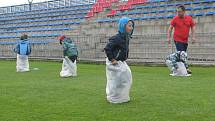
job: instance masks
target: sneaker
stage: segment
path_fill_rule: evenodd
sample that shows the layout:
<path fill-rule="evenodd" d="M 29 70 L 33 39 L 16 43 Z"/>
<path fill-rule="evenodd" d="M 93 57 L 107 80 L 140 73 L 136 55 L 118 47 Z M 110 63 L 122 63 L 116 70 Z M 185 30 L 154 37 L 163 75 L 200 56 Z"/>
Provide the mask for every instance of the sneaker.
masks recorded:
<path fill-rule="evenodd" d="M 192 74 L 192 71 L 188 69 L 187 68 L 187 73 L 190 74 Z"/>

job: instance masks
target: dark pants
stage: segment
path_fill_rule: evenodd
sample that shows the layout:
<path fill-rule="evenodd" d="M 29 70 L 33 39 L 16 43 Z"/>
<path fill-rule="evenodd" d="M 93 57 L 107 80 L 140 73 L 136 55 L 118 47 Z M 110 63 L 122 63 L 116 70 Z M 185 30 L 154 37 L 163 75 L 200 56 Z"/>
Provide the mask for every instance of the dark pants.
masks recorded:
<path fill-rule="evenodd" d="M 188 45 L 187 43 L 183 43 L 174 41 L 175 42 L 176 50 L 179 51 L 185 51 L 186 53 Z"/>
<path fill-rule="evenodd" d="M 70 56 L 68 57 L 74 64 L 75 60 L 77 60 L 77 56 Z"/>

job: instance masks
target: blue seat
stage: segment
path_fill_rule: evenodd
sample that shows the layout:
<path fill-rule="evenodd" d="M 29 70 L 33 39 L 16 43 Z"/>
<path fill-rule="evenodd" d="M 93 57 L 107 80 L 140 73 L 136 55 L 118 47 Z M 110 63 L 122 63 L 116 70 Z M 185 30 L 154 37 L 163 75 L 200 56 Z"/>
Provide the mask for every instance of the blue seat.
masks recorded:
<path fill-rule="evenodd" d="M 140 20 L 147 20 L 147 17 L 139 17 L 141 18 L 137 18 Z"/>
<path fill-rule="evenodd" d="M 202 2 L 200 1 L 194 1 L 193 4 L 200 4 Z"/>
<path fill-rule="evenodd" d="M 193 3 L 189 1 L 190 2 L 183 2 L 183 5 L 191 5 Z"/>
<path fill-rule="evenodd" d="M 209 3 L 213 1 L 210 0 L 206 0 L 202 1 L 202 3 Z"/>
<path fill-rule="evenodd" d="M 206 13 L 204 14 L 206 15 L 215 15 L 215 12 L 211 11 L 210 11 Z"/>
<path fill-rule="evenodd" d="M 186 7 L 186 10 L 190 10 L 190 11 L 194 9 L 191 7 Z"/>
<path fill-rule="evenodd" d="M 100 23 L 104 23 L 104 20 L 96 20 L 96 22 Z"/>
<path fill-rule="evenodd" d="M 159 5 L 156 7 L 166 7 L 168 5 L 166 4 L 161 4 L 163 5 Z"/>
<path fill-rule="evenodd" d="M 194 14 L 193 13 L 189 13 L 186 15 L 190 16 L 194 16 Z"/>
<path fill-rule="evenodd" d="M 157 18 L 156 16 L 151 16 L 147 19 L 153 20 Z"/>
<path fill-rule="evenodd" d="M 204 16 L 206 14 L 204 12 L 201 12 L 194 14 L 194 16 Z"/>
<path fill-rule="evenodd" d="M 12 45 L 16 44 L 16 42 L 0 42 L 0 45 Z"/>
<path fill-rule="evenodd" d="M 118 22 L 120 20 L 117 18 L 113 19 L 112 18 L 111 22 Z"/>
<path fill-rule="evenodd" d="M 167 9 L 166 12 L 176 12 L 176 9 Z"/>
<path fill-rule="evenodd" d="M 147 11 L 143 11 L 142 14 L 149 14 L 151 12 Z"/>
<path fill-rule="evenodd" d="M 173 14 L 169 15 L 168 15 L 165 17 L 169 19 L 175 17 L 175 15 Z"/>
<path fill-rule="evenodd" d="M 203 6 L 203 9 L 209 9 L 213 8 L 213 6 Z"/>
<path fill-rule="evenodd" d="M 168 7 L 172 6 L 176 6 L 178 4 L 176 3 L 170 3 L 172 4 L 167 4 Z"/>
<path fill-rule="evenodd" d="M 165 19 L 165 16 L 157 16 L 157 19 Z"/>
<path fill-rule="evenodd" d="M 152 10 L 151 13 L 157 13 L 157 10 Z"/>
<path fill-rule="evenodd" d="M 47 41 L 30 41 L 31 44 L 48 44 L 50 42 L 46 40 Z"/>
<path fill-rule="evenodd" d="M 19 38 L 15 36 L 0 36 L 0 39 L 8 39 L 15 38 Z"/>
<path fill-rule="evenodd" d="M 148 16 L 146 16 L 141 19 L 143 20 L 149 20 L 151 18 Z"/>
<path fill-rule="evenodd" d="M 111 19 L 103 19 L 103 22 L 111 22 Z"/>
<path fill-rule="evenodd" d="M 158 10 L 159 13 L 164 13 L 166 11 L 164 10 Z"/>
<path fill-rule="evenodd" d="M 200 10 L 204 7 L 202 6 L 197 6 L 192 9 L 194 10 Z"/>

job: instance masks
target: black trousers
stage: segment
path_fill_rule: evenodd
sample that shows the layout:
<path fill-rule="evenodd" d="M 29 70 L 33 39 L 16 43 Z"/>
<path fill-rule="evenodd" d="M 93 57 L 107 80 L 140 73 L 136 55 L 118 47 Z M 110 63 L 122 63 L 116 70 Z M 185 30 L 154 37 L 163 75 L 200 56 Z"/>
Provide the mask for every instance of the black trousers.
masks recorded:
<path fill-rule="evenodd" d="M 176 50 L 179 51 L 185 51 L 186 53 L 188 45 L 187 43 L 183 43 L 174 41 L 175 42 Z"/>

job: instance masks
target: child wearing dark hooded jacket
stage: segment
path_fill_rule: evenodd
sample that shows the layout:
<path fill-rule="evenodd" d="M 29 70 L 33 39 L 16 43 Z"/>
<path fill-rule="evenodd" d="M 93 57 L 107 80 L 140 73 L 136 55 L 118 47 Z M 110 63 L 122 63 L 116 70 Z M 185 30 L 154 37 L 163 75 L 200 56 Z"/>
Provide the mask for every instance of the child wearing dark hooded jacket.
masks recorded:
<path fill-rule="evenodd" d="M 121 103 L 130 101 L 129 92 L 131 87 L 132 81 L 132 76 L 131 71 L 129 67 L 126 62 L 129 52 L 129 42 L 133 33 L 134 27 L 134 23 L 130 18 L 124 17 L 119 20 L 118 29 L 118 34 L 115 35 L 109 38 L 109 41 L 104 49 L 107 57 L 106 62 L 106 69 L 107 83 L 106 88 L 107 100 L 111 103 Z"/>

